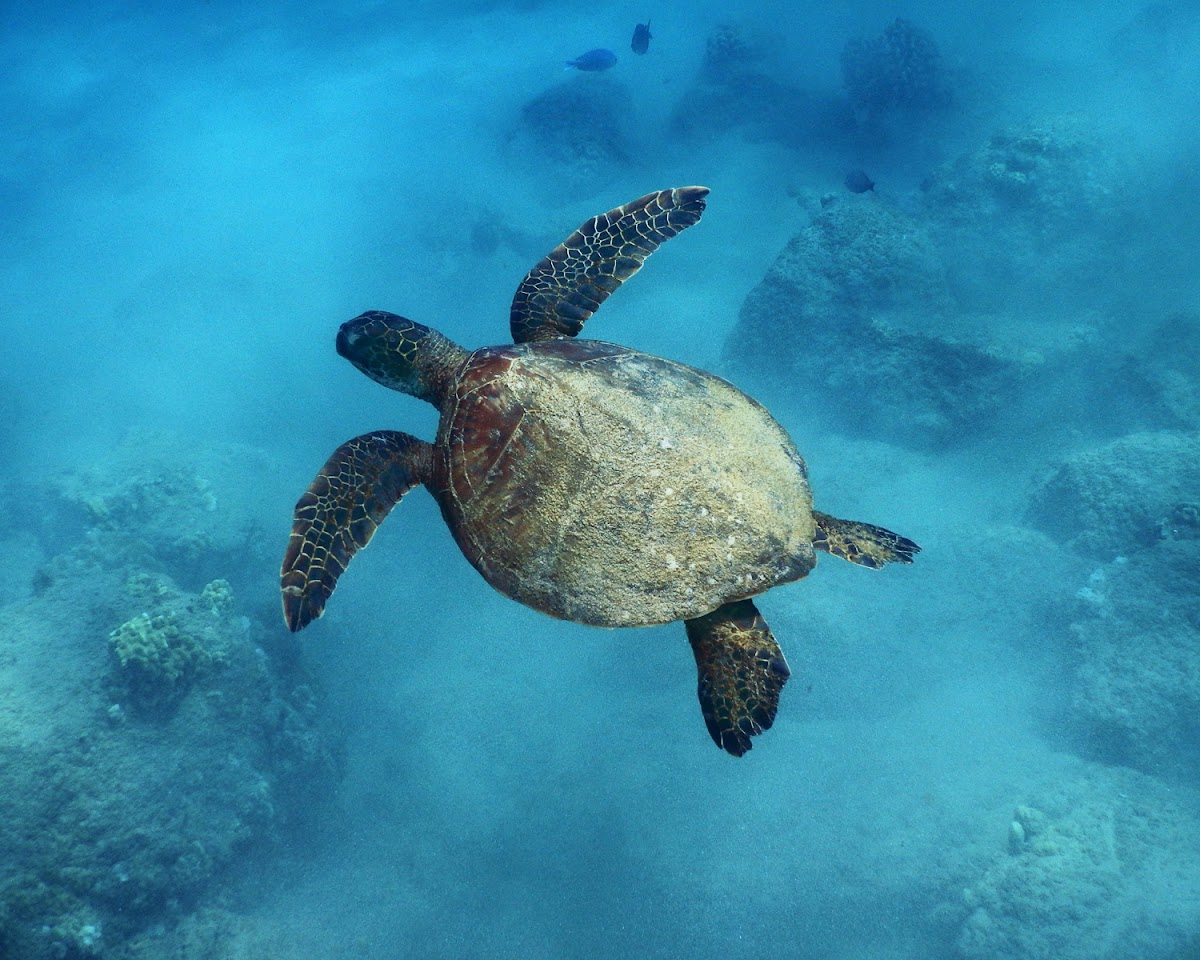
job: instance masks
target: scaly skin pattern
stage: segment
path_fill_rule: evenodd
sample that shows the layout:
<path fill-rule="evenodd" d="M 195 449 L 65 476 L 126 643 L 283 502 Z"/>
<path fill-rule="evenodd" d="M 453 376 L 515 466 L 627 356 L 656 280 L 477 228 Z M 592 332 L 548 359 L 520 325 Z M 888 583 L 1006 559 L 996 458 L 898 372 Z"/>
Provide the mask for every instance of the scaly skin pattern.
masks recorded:
<path fill-rule="evenodd" d="M 434 451 L 432 490 L 465 556 L 495 588 L 516 600 L 559 618 L 603 626 L 646 625 L 700 616 L 726 603 L 805 576 L 814 564 L 812 503 L 804 463 L 787 435 L 765 409 L 720 378 L 670 361 L 598 341 L 557 340 L 477 350 L 461 370 L 457 390 L 444 406 Z"/>
<path fill-rule="evenodd" d="M 297 631 L 320 616 L 342 573 L 357 551 L 366 546 L 385 517 L 406 492 L 427 480 L 431 472 L 432 451 L 428 443 L 396 431 L 378 431 L 349 440 L 334 452 L 295 506 L 293 525 L 281 569 L 281 590 L 285 622 L 291 631 Z"/>
<path fill-rule="evenodd" d="M 816 525 L 815 547 L 832 555 L 869 568 L 878 569 L 890 562 L 913 563 L 914 555 L 922 549 L 914 542 L 892 531 L 868 523 L 839 519 L 816 511 L 814 518 Z"/>
<path fill-rule="evenodd" d="M 587 320 L 612 293 L 641 268 L 644 262 L 661 244 L 697 222 L 704 211 L 708 188 L 692 186 L 655 192 L 590 219 L 535 266 L 520 284 L 511 305 L 510 324 L 513 341 L 519 343 L 578 336 Z"/>
<path fill-rule="evenodd" d="M 709 614 L 686 622 L 686 630 L 698 666 L 698 695 L 707 728 L 715 744 L 735 756 L 741 756 L 751 748 L 751 738 L 770 728 L 774 721 L 782 688 L 790 676 L 790 669 L 769 628 L 752 601 L 747 599 L 728 604 Z"/>
<path fill-rule="evenodd" d="M 412 395 L 440 407 L 453 387 L 457 369 L 469 357 L 467 351 L 437 331 L 398 315 L 382 311 L 368 311 L 342 325 L 337 336 L 336 345 L 338 353 L 348 359 L 365 374 L 384 386 Z"/>

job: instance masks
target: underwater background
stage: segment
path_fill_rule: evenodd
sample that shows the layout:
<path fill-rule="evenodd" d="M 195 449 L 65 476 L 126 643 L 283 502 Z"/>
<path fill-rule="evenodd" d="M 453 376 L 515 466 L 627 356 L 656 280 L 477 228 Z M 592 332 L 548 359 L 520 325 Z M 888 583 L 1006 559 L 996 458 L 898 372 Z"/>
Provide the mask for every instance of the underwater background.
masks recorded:
<path fill-rule="evenodd" d="M 0 605 L 0 958 L 138 960 L 245 958 L 820 958 L 832 960 L 1188 960 L 1200 958 L 1200 278 L 1200 7 L 1195 2 L 688 4 L 513 2 L 100 3 L 5 6 L 0 44 L 0 330 L 0 547 L 8 562 Z M 659 188 L 710 186 L 705 219 L 663 248 L 590 322 L 586 334 L 715 371 L 767 404 L 806 456 L 818 509 L 887 526 L 922 544 L 915 565 L 874 572 L 825 558 L 811 576 L 758 599 L 793 668 L 775 724 L 740 761 L 713 748 L 697 708 L 695 667 L 681 625 L 608 631 L 552 620 L 494 593 L 459 554 L 431 497 L 414 490 L 351 567 L 322 621 L 292 636 L 279 615 L 278 573 L 296 499 L 338 443 L 381 427 L 432 439 L 438 412 L 368 380 L 334 353 L 337 325 L 368 307 L 402 312 L 470 347 L 507 341 L 509 299 L 526 270 L 587 218 Z M 631 50 L 634 26 L 650 20 L 647 51 Z"/>

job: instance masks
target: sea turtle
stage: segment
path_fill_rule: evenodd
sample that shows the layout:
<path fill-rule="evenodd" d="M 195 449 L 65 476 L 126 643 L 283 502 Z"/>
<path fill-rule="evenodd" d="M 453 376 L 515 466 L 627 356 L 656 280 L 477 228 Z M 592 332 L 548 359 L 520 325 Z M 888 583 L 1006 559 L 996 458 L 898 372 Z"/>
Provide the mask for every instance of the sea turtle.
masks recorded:
<path fill-rule="evenodd" d="M 348 563 L 404 494 L 421 483 L 428 486 L 463 554 L 496 590 L 528 606 L 558 618 L 610 628 L 683 621 L 699 670 L 698 693 L 707 727 L 716 744 L 737 757 L 751 748 L 751 737 L 770 727 L 790 668 L 751 596 L 809 574 L 817 548 L 868 567 L 913 560 L 917 544 L 880 527 L 814 512 L 806 466 L 788 435 L 763 407 L 719 376 L 607 342 L 574 339 L 597 308 L 665 241 L 700 220 L 709 190 L 695 186 L 655 192 L 587 221 L 525 276 L 511 304 L 512 344 L 466 350 L 432 329 L 391 313 L 370 310 L 340 326 L 336 349 L 371 379 L 434 404 L 441 414 L 434 443 L 384 429 L 354 438 L 335 451 L 298 503 L 281 573 L 284 618 L 293 632 L 319 617 Z"/>

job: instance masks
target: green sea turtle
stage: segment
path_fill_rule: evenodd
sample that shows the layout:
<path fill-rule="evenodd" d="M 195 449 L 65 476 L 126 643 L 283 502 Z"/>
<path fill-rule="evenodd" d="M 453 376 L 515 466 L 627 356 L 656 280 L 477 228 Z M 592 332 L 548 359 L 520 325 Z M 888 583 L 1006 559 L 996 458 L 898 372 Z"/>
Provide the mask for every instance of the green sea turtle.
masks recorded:
<path fill-rule="evenodd" d="M 698 665 L 700 705 L 716 745 L 739 757 L 751 748 L 750 737 L 770 727 L 790 668 L 751 597 L 810 573 L 817 548 L 868 567 L 911 561 L 919 546 L 888 530 L 814 512 L 805 463 L 785 431 L 761 405 L 721 378 L 678 363 L 605 342 L 573 339 L 602 302 L 636 271 L 660 244 L 700 220 L 709 189 L 695 186 L 655 192 L 590 220 L 533 268 L 516 291 L 509 316 L 514 344 L 466 350 L 433 330 L 394 314 L 372 310 L 340 326 L 337 351 L 375 381 L 433 403 L 442 414 L 433 443 L 387 429 L 355 437 L 335 451 L 298 503 L 281 573 L 284 618 L 294 632 L 320 616 L 342 572 L 402 496 L 420 483 L 428 486 L 462 552 L 495 589 L 528 606 L 559 618 L 608 628 L 683 621 Z"/>

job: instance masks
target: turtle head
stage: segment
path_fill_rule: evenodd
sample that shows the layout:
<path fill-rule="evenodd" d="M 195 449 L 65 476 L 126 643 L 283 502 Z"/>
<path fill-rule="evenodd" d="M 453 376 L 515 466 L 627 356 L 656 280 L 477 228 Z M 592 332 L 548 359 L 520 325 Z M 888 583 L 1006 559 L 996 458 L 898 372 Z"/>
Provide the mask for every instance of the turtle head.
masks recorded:
<path fill-rule="evenodd" d="M 451 388 L 457 369 L 468 356 L 468 352 L 436 331 L 403 317 L 383 311 L 369 311 L 341 325 L 336 340 L 337 351 L 368 376 L 387 387 L 421 398 L 439 407 Z"/>

